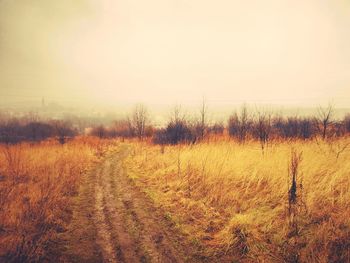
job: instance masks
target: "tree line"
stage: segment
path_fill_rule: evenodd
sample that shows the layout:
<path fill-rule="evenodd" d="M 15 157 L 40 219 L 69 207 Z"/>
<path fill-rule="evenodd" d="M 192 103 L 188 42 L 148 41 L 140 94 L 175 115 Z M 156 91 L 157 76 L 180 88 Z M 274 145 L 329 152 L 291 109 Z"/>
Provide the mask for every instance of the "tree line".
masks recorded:
<path fill-rule="evenodd" d="M 36 142 L 45 140 L 49 138 L 56 138 L 59 143 L 63 144 L 69 139 L 75 136 L 79 133 L 77 129 L 70 122 L 62 120 L 52 120 L 48 121 L 32 120 L 24 118 L 20 119 L 13 118 L 9 119 L 0 119 L 0 143 L 13 144 L 25 141 Z"/>
<path fill-rule="evenodd" d="M 318 137 L 324 139 L 343 136 L 350 133 L 350 113 L 341 120 L 336 120 L 333 105 L 319 108 L 315 116 L 305 117 L 291 116 L 285 117 L 270 110 L 261 108 L 252 109 L 244 105 L 230 116 L 226 124 L 218 122 L 213 123 L 209 121 L 207 104 L 203 101 L 195 118 L 189 118 L 183 111 L 180 106 L 175 106 L 171 112 L 169 119 L 164 127 L 154 127 L 148 110 L 144 105 L 137 105 L 127 118 L 116 120 L 111 126 L 97 125 L 90 128 L 88 134 L 102 138 L 138 138 L 139 140 L 150 139 L 156 144 L 195 143 L 215 135 L 226 133 L 231 137 L 243 144 L 246 140 L 258 140 L 263 150 L 272 141 L 282 139 L 301 139 L 306 140 Z M 71 122 L 60 120 L 39 121 L 39 120 L 0 119 L 0 143 L 15 143 L 23 141 L 39 141 L 54 137 L 62 144 L 68 139 L 82 133 Z"/>
<path fill-rule="evenodd" d="M 147 138 L 151 138 L 154 144 L 164 144 L 194 143 L 212 135 L 223 134 L 226 130 L 228 135 L 233 138 L 242 143 L 248 140 L 258 140 L 264 150 L 270 141 L 281 139 L 301 139 L 306 140 L 318 137 L 324 139 L 343 136 L 350 133 L 350 114 L 346 115 L 341 121 L 336 119 L 333 105 L 318 108 L 317 114 L 308 117 L 292 116 L 285 117 L 270 110 L 261 108 L 253 110 L 244 105 L 230 116 L 225 126 L 223 123 L 209 123 L 207 104 L 203 101 L 196 118 L 192 119 L 188 118 L 182 111 L 180 106 L 175 106 L 165 127 L 160 128 L 156 128 L 151 125 L 151 120 L 145 106 L 138 105 L 130 116 L 124 120 L 116 121 L 112 127 L 107 128 L 103 126 L 96 127 L 91 131 L 91 135 L 102 137 L 137 137 L 141 140 Z"/>

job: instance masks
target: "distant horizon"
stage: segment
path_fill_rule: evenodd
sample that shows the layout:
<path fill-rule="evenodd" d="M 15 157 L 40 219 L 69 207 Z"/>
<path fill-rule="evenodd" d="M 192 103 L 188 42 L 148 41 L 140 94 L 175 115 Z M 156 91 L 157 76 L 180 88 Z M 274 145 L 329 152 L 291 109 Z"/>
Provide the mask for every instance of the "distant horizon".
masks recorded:
<path fill-rule="evenodd" d="M 98 117 L 102 123 L 107 124 L 115 120 L 123 119 L 130 115 L 135 106 L 139 104 L 143 104 L 149 112 L 152 124 L 162 126 L 167 123 L 172 112 L 176 106 L 180 106 L 182 112 L 187 118 L 192 119 L 198 117 L 201 104 L 204 100 L 199 100 L 195 103 L 189 104 L 182 103 L 166 104 L 129 103 L 116 103 L 113 105 L 89 105 L 81 106 L 74 104 L 65 104 L 58 101 L 50 100 L 45 100 L 45 109 L 42 109 L 42 100 L 35 100 L 30 103 L 27 101 L 22 101 L 21 106 L 11 103 L 7 106 L 0 104 L 0 113 L 5 110 L 9 110 L 26 115 L 26 114 L 33 113 L 40 115 L 44 114 L 47 118 L 60 116 L 59 119 L 63 119 L 69 116 L 73 116 L 89 118 L 94 118 Z M 242 106 L 246 105 L 250 114 L 254 115 L 257 110 L 266 110 L 275 115 L 280 115 L 286 117 L 310 117 L 317 116 L 319 107 L 326 108 L 330 104 L 326 104 L 315 106 L 304 106 L 276 104 L 238 103 L 240 102 L 215 105 L 210 100 L 205 100 L 208 114 L 208 121 L 212 123 L 219 122 L 226 123 L 229 117 L 236 112 L 239 112 Z M 339 107 L 335 104 L 331 104 L 334 108 L 334 112 L 333 119 L 340 120 L 350 114 L 350 107 Z"/>
<path fill-rule="evenodd" d="M 272 102 L 267 100 L 250 101 L 237 98 L 233 99 L 225 99 L 217 100 L 208 98 L 204 96 L 200 96 L 196 99 L 164 101 L 165 102 L 148 102 L 145 100 L 132 100 L 128 101 L 116 100 L 113 102 L 106 102 L 90 99 L 84 99 L 77 97 L 50 97 L 11 95 L 2 95 L 0 92 L 0 98 L 5 98 L 0 101 L 0 107 L 13 107 L 26 105 L 29 107 L 41 106 L 43 99 L 46 104 L 57 104 L 65 107 L 88 108 L 99 107 L 97 108 L 129 107 L 138 104 L 143 104 L 152 107 L 164 107 L 182 105 L 191 108 L 200 105 L 204 101 L 216 108 L 236 107 L 244 104 L 271 107 L 281 107 L 307 109 L 325 107 L 331 104 L 334 108 L 341 109 L 350 109 L 350 104 L 346 103 L 335 103 L 333 99 L 330 99 L 322 103 L 315 102 L 311 103 L 293 100 L 281 101 L 276 101 Z"/>

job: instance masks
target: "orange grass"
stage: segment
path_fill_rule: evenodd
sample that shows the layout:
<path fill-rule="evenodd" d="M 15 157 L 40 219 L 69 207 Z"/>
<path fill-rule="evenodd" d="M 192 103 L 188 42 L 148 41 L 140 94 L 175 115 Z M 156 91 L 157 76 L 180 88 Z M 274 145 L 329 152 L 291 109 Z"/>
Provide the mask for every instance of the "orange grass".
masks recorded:
<path fill-rule="evenodd" d="M 48 257 L 52 260 L 55 255 L 48 255 L 48 250 L 59 233 L 64 232 L 72 216 L 71 206 L 73 197 L 77 195 L 79 182 L 83 174 L 103 152 L 104 147 L 99 140 L 91 138 L 80 138 L 72 141 L 62 146 L 54 141 L 50 141 L 39 144 L 22 144 L 10 146 L 0 145 L 0 249 L 0 260 L 8 262 L 41 261 Z"/>
<path fill-rule="evenodd" d="M 344 138 L 330 142 L 310 141 L 276 142 L 271 144 L 263 154 L 258 142 L 249 142 L 242 144 L 224 138 L 213 142 L 206 142 L 194 145 L 167 146 L 164 148 L 146 143 L 132 143 L 133 149 L 125 164 L 129 176 L 160 206 L 166 211 L 166 217 L 195 243 L 204 248 L 203 253 L 210 258 L 214 255 L 249 262 L 263 261 L 268 262 L 349 262 L 350 258 L 350 147 L 343 147 L 350 143 L 350 138 Z M 298 170 L 296 214 L 292 220 L 288 210 L 288 191 L 291 185 L 291 177 L 289 172 L 292 149 L 303 155 Z M 297 224 L 297 232 L 294 231 L 294 224 Z"/>

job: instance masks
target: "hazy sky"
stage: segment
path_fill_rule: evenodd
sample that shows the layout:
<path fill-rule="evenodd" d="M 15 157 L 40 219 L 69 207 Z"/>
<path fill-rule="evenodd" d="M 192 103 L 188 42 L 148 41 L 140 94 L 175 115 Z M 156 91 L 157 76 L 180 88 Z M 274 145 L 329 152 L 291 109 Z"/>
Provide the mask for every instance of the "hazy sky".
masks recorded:
<path fill-rule="evenodd" d="M 47 98 L 62 101 L 96 103 L 130 103 L 143 102 L 149 104 L 197 103 L 204 96 L 213 105 L 236 103 L 267 103 L 287 105 L 314 106 L 332 101 L 339 107 L 350 106 L 350 0 L 251 0 L 245 1 L 223 0 L 212 1 L 206 0 L 73 0 L 0 0 L 0 99 L 10 100 Z"/>

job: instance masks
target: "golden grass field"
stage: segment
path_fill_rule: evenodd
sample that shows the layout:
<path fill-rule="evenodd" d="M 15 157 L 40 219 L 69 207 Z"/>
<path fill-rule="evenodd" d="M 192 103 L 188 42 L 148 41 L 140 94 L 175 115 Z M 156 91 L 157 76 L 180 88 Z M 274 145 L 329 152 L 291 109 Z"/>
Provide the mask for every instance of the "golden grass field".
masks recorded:
<path fill-rule="evenodd" d="M 103 145 L 98 140 L 87 138 L 79 138 L 62 146 L 55 141 L 50 141 L 37 144 L 22 144 L 11 146 L 0 146 L 0 173 L 1 177 L 0 188 L 0 256 L 6 261 L 32 262 L 45 259 L 48 255 L 53 260 L 56 245 L 54 242 L 59 233 L 64 232 L 72 216 L 71 206 L 73 199 L 77 194 L 81 177 L 96 161 L 103 151 Z M 52 246 L 54 251 L 49 251 Z"/>
<path fill-rule="evenodd" d="M 329 141 L 280 141 L 272 143 L 262 152 L 259 142 L 251 141 L 241 144 L 226 137 L 212 139 L 193 145 L 161 146 L 133 140 L 124 143 L 87 137 L 82 137 L 73 140 L 62 146 L 54 141 L 0 147 L 0 256 L 8 260 L 35 261 L 54 258 L 59 252 L 57 241 L 60 234 L 66 232 L 72 220 L 74 199 L 78 196 L 82 177 L 102 160 L 109 146 L 116 150 L 122 144 L 127 146 L 129 154 L 124 163 L 127 174 L 139 189 L 147 194 L 164 214 L 165 218 L 197 248 L 204 260 L 219 258 L 226 262 L 350 262 L 350 146 L 350 137 Z M 297 157 L 296 198 L 295 202 L 290 202 L 290 189 L 292 185 L 292 163 L 293 151 Z"/>
<path fill-rule="evenodd" d="M 345 146 L 350 143 L 350 137 L 328 142 L 310 141 L 274 142 L 262 153 L 259 143 L 253 141 L 242 144 L 223 138 L 193 145 L 157 146 L 147 143 L 133 143 L 131 152 L 125 164 L 129 177 L 151 197 L 155 203 L 165 211 L 165 217 L 169 220 L 209 257 L 213 255 L 225 255 L 238 261 L 253 262 L 350 262 L 350 148 Z M 289 190 L 292 184 L 291 169 L 292 150 L 302 158 L 298 159 L 296 201 L 289 205 Z"/>

